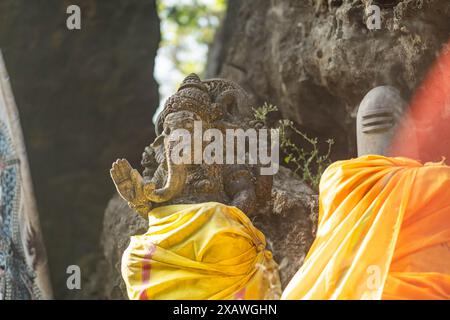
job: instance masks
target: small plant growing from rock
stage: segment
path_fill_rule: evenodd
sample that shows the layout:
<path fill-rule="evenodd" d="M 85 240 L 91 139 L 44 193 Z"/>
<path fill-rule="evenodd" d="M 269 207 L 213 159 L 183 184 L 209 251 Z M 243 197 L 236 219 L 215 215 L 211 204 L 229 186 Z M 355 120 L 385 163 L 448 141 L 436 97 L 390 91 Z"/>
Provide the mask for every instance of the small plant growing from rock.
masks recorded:
<path fill-rule="evenodd" d="M 303 132 L 296 128 L 292 120 L 282 119 L 277 122 L 274 128 L 279 129 L 280 139 L 280 150 L 285 156 L 283 160 L 287 165 L 307 183 L 317 190 L 319 185 L 320 179 L 322 174 L 326 168 L 331 162 L 330 156 L 331 152 L 331 148 L 334 143 L 334 139 L 327 139 L 327 152 L 323 155 L 318 148 L 319 141 L 317 137 L 313 138 L 309 137 Z M 255 120 L 268 125 L 268 115 L 272 112 L 278 111 L 278 108 L 271 104 L 265 103 L 261 107 L 253 109 Z M 312 147 L 304 148 L 293 142 L 293 135 L 304 141 Z"/>
<path fill-rule="evenodd" d="M 254 109 L 256 108 L 252 108 L 254 115 L 255 120 L 256 120 L 265 124 L 267 124 L 268 116 L 271 112 L 275 112 L 279 110 L 278 109 L 276 106 L 269 104 L 266 101 L 261 107 Z"/>

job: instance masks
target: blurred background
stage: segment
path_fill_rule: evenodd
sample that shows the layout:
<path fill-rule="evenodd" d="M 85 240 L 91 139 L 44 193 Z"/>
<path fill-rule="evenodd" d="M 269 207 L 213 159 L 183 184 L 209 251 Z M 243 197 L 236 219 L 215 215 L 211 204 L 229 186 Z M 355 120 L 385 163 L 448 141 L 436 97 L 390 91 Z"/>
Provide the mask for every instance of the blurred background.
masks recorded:
<path fill-rule="evenodd" d="M 224 77 L 238 82 L 249 92 L 255 107 L 267 102 L 279 107 L 273 117 L 290 119 L 307 134 L 322 139 L 333 138 L 335 142 L 331 156 L 333 160 L 355 156 L 355 116 L 358 105 L 365 93 L 376 85 L 394 85 L 408 101 L 450 36 L 450 4 L 448 0 L 270 0 L 0 0 L 0 48 L 4 55 L 22 122 L 48 256 L 53 287 L 57 298 L 111 298 L 100 288 L 86 293 L 69 291 L 66 286 L 67 265 L 80 265 L 85 278 L 107 266 L 98 262 L 104 260 L 101 238 L 105 208 L 115 191 L 109 173 L 110 164 L 118 158 L 126 158 L 138 168 L 142 151 L 154 138 L 153 121 L 164 100 L 175 91 L 185 75 L 194 71 L 202 77 Z M 368 14 L 365 8 L 376 3 L 381 9 L 382 26 L 380 30 L 369 31 L 365 24 Z M 81 30 L 67 30 L 67 6 L 74 4 L 81 8 Z"/>

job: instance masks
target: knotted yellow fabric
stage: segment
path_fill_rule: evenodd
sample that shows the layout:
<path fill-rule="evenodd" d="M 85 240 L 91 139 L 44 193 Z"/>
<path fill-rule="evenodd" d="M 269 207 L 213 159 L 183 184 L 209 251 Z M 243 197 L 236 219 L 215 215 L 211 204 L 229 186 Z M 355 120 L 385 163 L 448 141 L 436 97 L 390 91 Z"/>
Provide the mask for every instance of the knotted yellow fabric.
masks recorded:
<path fill-rule="evenodd" d="M 307 256 L 304 264 L 283 292 L 282 299 L 450 299 L 450 168 L 442 163 L 428 163 L 424 165 L 416 161 L 405 158 L 392 158 L 380 156 L 365 156 L 355 159 L 333 163 L 323 174 L 320 185 L 319 218 L 317 236 Z"/>
<path fill-rule="evenodd" d="M 127 287 L 129 299 L 278 299 L 281 294 L 277 267 L 270 252 L 266 250 L 265 236 L 255 228 L 247 216 L 237 208 L 214 202 L 190 205 L 173 205 L 156 208 L 149 212 L 149 228 L 145 234 L 131 237 L 130 245 L 124 253 L 122 260 L 122 275 Z"/>

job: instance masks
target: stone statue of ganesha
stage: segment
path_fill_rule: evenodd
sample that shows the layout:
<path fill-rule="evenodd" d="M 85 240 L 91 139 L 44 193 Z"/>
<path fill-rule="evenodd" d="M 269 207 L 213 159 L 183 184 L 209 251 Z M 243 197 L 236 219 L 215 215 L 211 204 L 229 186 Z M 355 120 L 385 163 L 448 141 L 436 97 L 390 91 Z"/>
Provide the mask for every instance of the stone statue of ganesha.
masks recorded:
<path fill-rule="evenodd" d="M 214 201 L 235 206 L 249 214 L 254 212 L 258 206 L 264 203 L 271 197 L 272 176 L 260 176 L 257 165 L 240 164 L 225 165 L 217 164 L 176 164 L 171 161 L 174 142 L 167 139 L 174 130 L 182 128 L 192 132 L 194 121 L 202 121 L 203 129 L 214 128 L 224 131 L 230 128 L 246 128 L 261 124 L 257 123 L 246 117 L 251 109 L 246 92 L 236 83 L 222 79 L 216 79 L 201 81 L 197 75 L 192 74 L 185 78 L 178 91 L 168 99 L 157 121 L 156 128 L 157 138 L 143 151 L 142 162 L 144 169 L 142 175 L 124 159 L 117 160 L 112 166 L 111 175 L 119 193 L 128 203 L 130 207 L 142 214 L 146 215 L 150 209 L 164 204 L 191 203 Z"/>
<path fill-rule="evenodd" d="M 226 164 L 194 161 L 186 163 L 174 161 L 174 154 L 178 152 L 177 141 L 170 139 L 176 130 L 183 130 L 195 138 L 195 124 L 201 122 L 203 130 L 213 129 L 225 133 L 229 129 L 246 129 L 262 125 L 253 121 L 248 116 L 251 111 L 247 94 L 240 86 L 227 80 L 217 79 L 201 81 L 197 75 L 192 74 L 185 78 L 177 92 L 167 100 L 156 124 L 156 139 L 143 151 L 142 164 L 144 168 L 142 174 L 132 167 L 126 159 L 120 159 L 113 163 L 110 173 L 120 195 L 136 211 L 149 219 L 148 233 L 131 237 L 131 241 L 122 258 L 122 275 L 130 299 L 278 299 L 282 293 L 277 266 L 272 257 L 272 253 L 266 249 L 266 239 L 246 215 L 256 213 L 271 197 L 272 175 L 261 175 L 261 162 L 250 162 Z M 195 150 L 188 149 L 190 158 L 195 158 Z M 205 148 L 205 141 L 200 139 L 201 148 Z"/>

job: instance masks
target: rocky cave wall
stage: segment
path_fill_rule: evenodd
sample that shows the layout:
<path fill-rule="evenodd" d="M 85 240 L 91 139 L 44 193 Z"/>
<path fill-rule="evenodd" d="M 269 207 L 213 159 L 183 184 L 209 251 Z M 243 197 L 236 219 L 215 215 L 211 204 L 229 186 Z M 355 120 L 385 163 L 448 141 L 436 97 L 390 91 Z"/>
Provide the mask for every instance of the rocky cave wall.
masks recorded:
<path fill-rule="evenodd" d="M 115 189 L 108 175 L 112 161 L 119 157 L 127 158 L 138 167 L 143 147 L 153 140 L 152 116 L 159 102 L 157 85 L 153 77 L 154 61 L 160 38 L 159 23 L 154 0 L 103 1 L 99 0 L 1 0 L 0 5 L 0 47 L 4 54 L 21 118 L 49 261 L 53 287 L 57 298 L 67 298 L 73 294 L 66 289 L 67 265 L 80 265 L 82 273 L 87 272 L 87 266 L 98 260 L 100 239 L 104 210 Z M 66 9 L 71 3 L 81 7 L 81 30 L 69 31 L 66 26 Z"/>
<path fill-rule="evenodd" d="M 237 82 L 252 94 L 255 107 L 267 101 L 279 107 L 279 117 L 293 120 L 303 131 L 322 139 L 333 138 L 336 143 L 333 149 L 333 159 L 341 159 L 356 155 L 355 131 L 355 119 L 356 109 L 364 95 L 372 88 L 379 85 L 393 85 L 401 91 L 405 99 L 409 99 L 435 58 L 450 37 L 450 1 L 446 0 L 245 0 L 230 0 L 226 18 L 211 48 L 206 75 L 210 77 L 223 77 Z M 367 17 L 365 7 L 376 3 L 381 9 L 381 30 L 369 30 L 365 23 Z"/>

